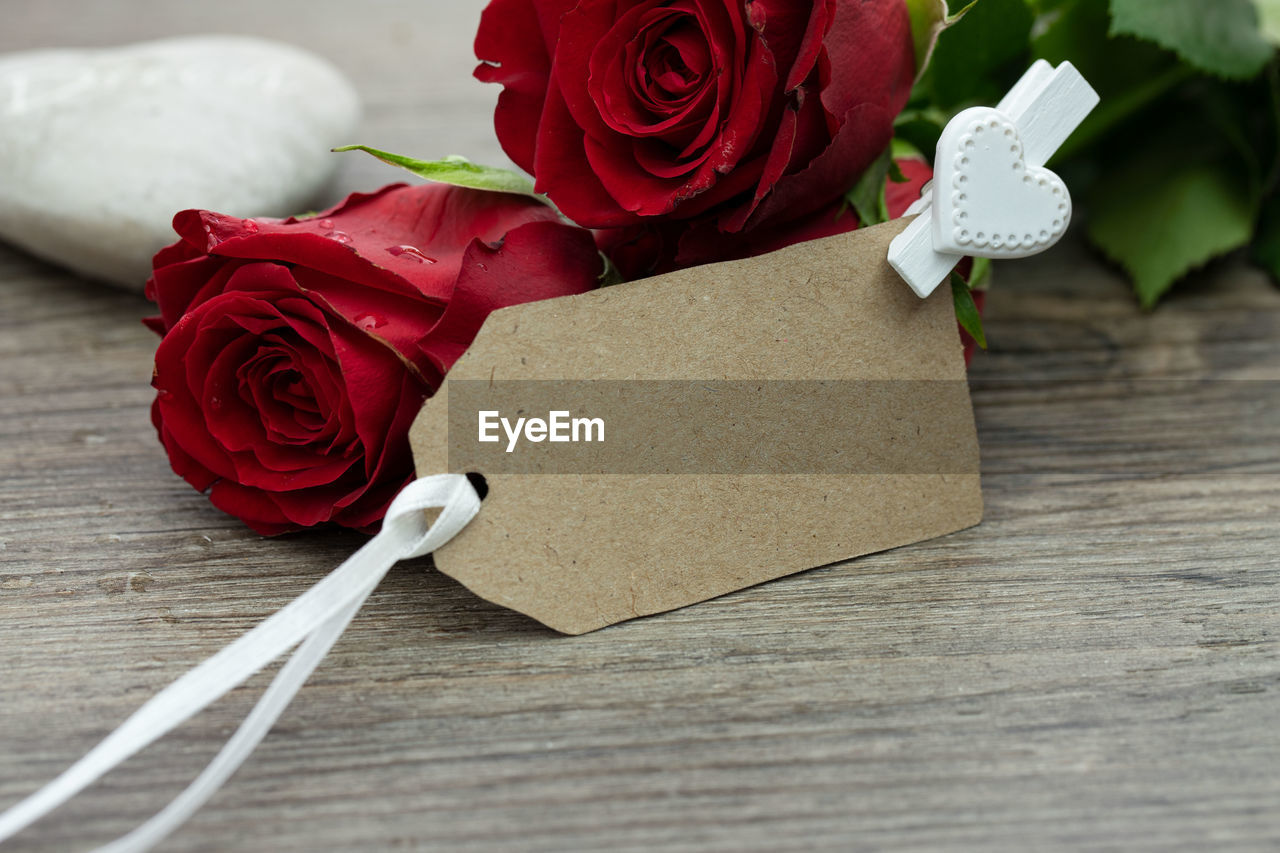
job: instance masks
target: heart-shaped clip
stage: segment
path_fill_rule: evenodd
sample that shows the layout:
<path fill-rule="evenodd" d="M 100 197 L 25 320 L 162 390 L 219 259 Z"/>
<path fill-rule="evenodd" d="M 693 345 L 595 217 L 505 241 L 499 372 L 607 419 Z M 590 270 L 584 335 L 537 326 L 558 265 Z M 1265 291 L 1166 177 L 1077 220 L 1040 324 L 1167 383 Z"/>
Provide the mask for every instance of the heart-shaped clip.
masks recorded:
<path fill-rule="evenodd" d="M 1071 216 L 1071 198 L 1063 181 L 1049 169 L 1028 165 L 1017 126 L 996 109 L 979 107 L 963 111 L 948 125 L 938 143 L 933 198 L 933 246 L 937 252 L 1002 259 L 1024 258 L 1042 252 L 1058 241 L 1064 233 Z"/>
<path fill-rule="evenodd" d="M 891 244 L 887 260 L 921 298 L 927 296 L 944 280 L 963 256 L 1008 259 L 1027 257 L 1051 248 L 1065 232 L 1071 216 L 1071 197 L 1063 181 L 1043 165 L 1098 103 L 1098 95 L 1070 63 L 1065 62 L 1055 69 L 1043 60 L 1036 62 L 996 108 L 978 107 L 961 112 L 945 127 L 936 149 L 935 178 L 907 213 L 917 217 Z"/>

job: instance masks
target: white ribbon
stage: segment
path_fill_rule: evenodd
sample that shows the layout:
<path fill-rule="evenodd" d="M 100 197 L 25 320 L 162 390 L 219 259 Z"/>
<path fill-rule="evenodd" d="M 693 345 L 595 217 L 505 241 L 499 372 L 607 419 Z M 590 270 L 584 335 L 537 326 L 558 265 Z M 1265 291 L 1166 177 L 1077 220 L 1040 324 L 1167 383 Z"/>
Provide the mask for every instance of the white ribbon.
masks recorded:
<path fill-rule="evenodd" d="M 339 567 L 285 607 L 162 690 L 92 750 L 53 781 L 0 815 L 0 843 L 61 805 L 97 779 L 204 708 L 301 642 L 231 739 L 194 782 L 149 821 L 127 835 L 99 849 L 99 853 L 130 853 L 148 850 L 194 814 L 251 754 L 390 568 L 398 561 L 430 553 L 456 535 L 478 512 L 481 498 L 463 474 L 448 474 L 421 478 L 407 485 L 389 507 L 380 532 Z M 426 513 L 433 508 L 441 510 L 434 522 L 429 524 Z"/>

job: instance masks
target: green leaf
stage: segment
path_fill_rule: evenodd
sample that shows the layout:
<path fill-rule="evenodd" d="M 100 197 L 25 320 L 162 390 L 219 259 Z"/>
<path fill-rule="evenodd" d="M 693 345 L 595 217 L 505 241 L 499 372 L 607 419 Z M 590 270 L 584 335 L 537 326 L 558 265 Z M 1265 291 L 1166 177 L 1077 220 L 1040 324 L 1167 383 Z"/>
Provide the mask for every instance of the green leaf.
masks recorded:
<path fill-rule="evenodd" d="M 951 272 L 950 281 L 957 320 L 962 328 L 971 336 L 982 349 L 986 349 L 987 345 L 981 317 L 973 298 L 969 287 L 957 273 Z"/>
<path fill-rule="evenodd" d="M 525 176 L 510 170 L 476 164 L 460 156 L 450 156 L 438 161 L 422 161 L 382 151 L 363 145 L 354 145 L 332 149 L 336 152 L 359 150 L 370 154 L 386 163 L 404 168 L 418 176 L 432 181 L 483 190 L 529 195 L 544 200 L 534 192 L 533 183 Z"/>
<path fill-rule="evenodd" d="M 1253 234 L 1256 209 L 1255 195 L 1230 160 L 1198 158 L 1175 142 L 1157 152 L 1145 151 L 1110 166 L 1096 184 L 1089 200 L 1088 235 L 1093 242 L 1130 274 L 1143 307 L 1150 309 L 1180 277 L 1218 256 L 1247 245 Z"/>
<path fill-rule="evenodd" d="M 1055 65 L 1068 60 L 1075 65 L 1099 94 L 1101 103 L 1059 150 L 1051 163 L 1068 159 L 1098 141 L 1193 76 L 1196 71 L 1171 54 L 1153 44 L 1128 37 L 1110 37 L 1109 0 L 1063 0 L 1055 14 L 1040 22 L 1032 47 L 1033 58 L 1047 60 Z"/>
<path fill-rule="evenodd" d="M 1157 44 L 1172 51 L 1198 69 L 1228 79 L 1248 79 L 1257 75 L 1272 57 L 1273 49 L 1260 31 L 1258 11 L 1250 0 L 1111 0 L 1111 34 L 1131 35 Z"/>
<path fill-rule="evenodd" d="M 996 103 L 1025 69 L 1034 15 L 1025 0 L 978 0 L 970 7 L 965 7 L 960 18 L 939 39 L 933 54 L 930 72 L 934 97 L 940 107 L 951 108 L 967 103 Z"/>
<path fill-rule="evenodd" d="M 846 200 L 854 209 L 862 226 L 869 226 L 889 221 L 889 216 L 886 199 L 886 183 L 892 163 L 892 147 L 890 146 L 869 166 L 859 179 L 854 188 L 847 193 Z"/>
<path fill-rule="evenodd" d="M 972 259 L 972 269 L 967 283 L 971 291 L 975 290 L 982 291 L 988 289 L 992 276 L 993 265 L 990 259 L 976 257 Z"/>

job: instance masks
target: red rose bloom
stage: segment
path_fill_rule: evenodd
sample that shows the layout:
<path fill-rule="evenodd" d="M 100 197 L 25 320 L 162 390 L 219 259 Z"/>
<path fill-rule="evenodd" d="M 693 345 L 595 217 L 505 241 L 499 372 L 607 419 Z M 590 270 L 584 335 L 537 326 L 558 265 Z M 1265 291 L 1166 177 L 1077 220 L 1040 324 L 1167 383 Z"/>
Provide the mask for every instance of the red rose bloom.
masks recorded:
<path fill-rule="evenodd" d="M 900 0 L 495 0 L 485 9 L 476 41 L 478 79 L 505 84 L 495 115 L 496 131 L 505 150 L 571 219 L 592 228 L 632 225 L 651 217 L 684 220 L 708 218 L 720 232 L 751 230 L 764 222 L 795 219 L 817 211 L 841 196 L 890 141 L 893 119 L 906 103 L 916 70 L 908 14 Z"/>
<path fill-rule="evenodd" d="M 698 264 L 735 260 L 764 254 L 798 243 L 853 231 L 861 225 L 856 214 L 842 196 L 819 209 L 785 221 L 764 224 L 749 232 L 723 233 L 712 222 L 680 223 L 662 223 L 624 228 L 601 229 L 595 233 L 601 252 L 608 255 L 626 279 L 640 278 Z M 896 160 L 898 168 L 906 181 L 886 181 L 885 198 L 890 218 L 898 218 L 920 197 L 922 189 L 932 178 L 932 169 L 924 160 L 912 157 Z"/>
<path fill-rule="evenodd" d="M 218 506 L 266 535 L 330 521 L 365 531 L 376 526 L 396 492 L 413 476 L 407 432 L 422 403 L 473 338 L 487 314 L 498 307 L 592 289 L 602 268 L 590 233 L 562 222 L 551 208 L 527 197 L 430 184 L 392 186 L 370 195 L 353 195 L 331 210 L 303 220 L 242 220 L 194 209 L 177 214 L 173 225 L 182 240 L 156 254 L 147 292 L 161 312 L 147 323 L 161 335 L 153 382 L 158 392 L 151 414 L 174 470 Z"/>

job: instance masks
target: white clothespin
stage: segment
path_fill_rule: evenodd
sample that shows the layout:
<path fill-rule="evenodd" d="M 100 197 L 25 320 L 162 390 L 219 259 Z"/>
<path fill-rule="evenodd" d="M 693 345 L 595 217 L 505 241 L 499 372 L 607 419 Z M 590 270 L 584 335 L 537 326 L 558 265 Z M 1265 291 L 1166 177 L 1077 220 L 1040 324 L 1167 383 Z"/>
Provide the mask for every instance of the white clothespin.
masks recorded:
<path fill-rule="evenodd" d="M 891 244 L 887 260 L 920 298 L 926 297 L 944 280 L 963 256 L 1005 259 L 1027 257 L 1052 247 L 1064 234 L 1071 217 L 1071 197 L 1063 181 L 1043 166 L 1099 102 L 1099 96 L 1069 61 L 1055 68 L 1039 59 L 996 108 L 978 107 L 963 111 L 946 126 L 938 143 L 934 179 L 906 214 L 918 216 Z"/>

